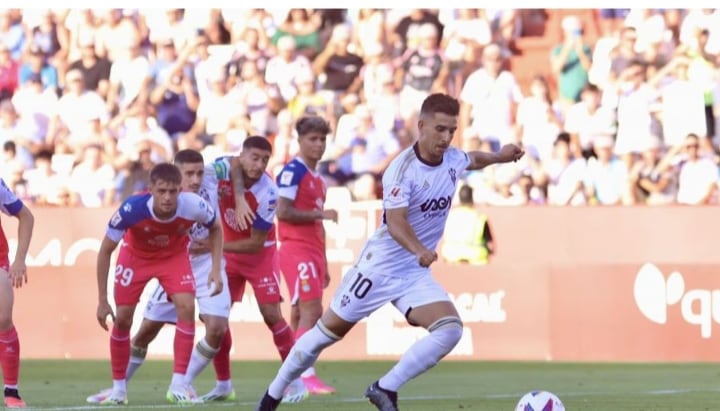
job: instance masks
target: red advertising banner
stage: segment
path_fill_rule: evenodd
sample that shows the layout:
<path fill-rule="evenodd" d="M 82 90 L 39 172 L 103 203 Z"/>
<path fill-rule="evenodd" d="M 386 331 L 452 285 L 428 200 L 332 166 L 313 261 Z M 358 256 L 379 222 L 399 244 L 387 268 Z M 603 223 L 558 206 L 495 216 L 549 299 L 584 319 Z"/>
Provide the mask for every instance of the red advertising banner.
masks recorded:
<path fill-rule="evenodd" d="M 448 289 L 465 323 L 465 334 L 449 358 L 497 360 L 628 361 L 720 361 L 720 276 L 720 254 L 714 252 L 720 236 L 720 222 L 715 217 L 716 207 L 624 208 L 495 208 L 486 210 L 498 250 L 488 266 L 449 265 L 441 261 L 433 265 L 434 276 Z M 95 260 L 106 223 L 113 209 L 36 209 L 36 230 L 28 257 L 29 283 L 17 292 L 14 315 L 26 358 L 108 358 L 108 334 L 95 323 L 96 297 Z M 408 325 L 393 306 L 386 306 L 361 323 L 340 343 L 323 353 L 325 359 L 395 358 L 426 331 Z M 332 279 L 326 299 L 326 303 L 345 270 L 353 263 L 362 244 L 378 223 L 378 203 L 367 203 L 342 210 L 338 223 L 327 223 L 328 247 Z M 234 338 L 233 359 L 274 359 L 278 357 L 270 335 L 263 322 L 250 290 L 243 301 L 234 305 L 230 319 Z M 173 327 L 167 326 L 151 346 L 151 357 L 172 356 Z M 3 218 L 2 223 L 14 254 L 16 226 L 15 219 Z M 135 326 L 139 325 L 143 309 L 137 309 Z M 203 335 L 202 324 L 198 323 L 198 337 Z"/>

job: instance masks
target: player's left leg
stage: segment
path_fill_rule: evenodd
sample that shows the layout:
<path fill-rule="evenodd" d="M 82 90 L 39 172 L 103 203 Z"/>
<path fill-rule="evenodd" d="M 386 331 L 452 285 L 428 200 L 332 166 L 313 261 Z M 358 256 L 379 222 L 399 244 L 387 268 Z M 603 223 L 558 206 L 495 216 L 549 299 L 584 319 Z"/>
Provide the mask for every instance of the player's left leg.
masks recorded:
<path fill-rule="evenodd" d="M 196 403 L 197 399 L 195 393 L 191 391 L 184 381 L 194 344 L 195 331 L 194 314 L 195 300 L 194 293 L 182 292 L 171 294 L 172 300 L 174 304 L 178 319 L 176 325 L 173 349 L 174 355 L 173 374 L 170 386 L 167 395 L 168 401 L 175 403 Z"/>
<path fill-rule="evenodd" d="M 405 294 L 393 302 L 400 311 L 405 313 L 409 324 L 420 326 L 428 330 L 429 334 L 413 344 L 390 371 L 368 388 L 365 394 L 380 410 L 391 410 L 390 405 L 397 407 L 397 392 L 404 384 L 433 367 L 455 347 L 462 337 L 463 325 L 458 313 L 443 288 L 428 275 L 412 282 Z"/>
<path fill-rule="evenodd" d="M 6 408 L 23 408 L 27 405 L 20 397 L 18 390 L 18 383 L 20 359 L 20 348 L 19 339 L 12 320 L 12 310 L 14 301 L 13 290 L 8 271 L 4 267 L 0 267 L 0 364 L 2 368 L 4 387 L 4 404 Z"/>

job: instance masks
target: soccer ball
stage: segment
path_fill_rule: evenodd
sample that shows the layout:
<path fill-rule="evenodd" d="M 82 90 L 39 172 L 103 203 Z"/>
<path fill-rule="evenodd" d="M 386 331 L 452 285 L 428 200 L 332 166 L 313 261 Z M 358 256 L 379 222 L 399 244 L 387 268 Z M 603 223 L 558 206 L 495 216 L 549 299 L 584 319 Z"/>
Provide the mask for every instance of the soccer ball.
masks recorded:
<path fill-rule="evenodd" d="M 546 391 L 533 391 L 524 395 L 517 404 L 515 411 L 565 411 L 565 407 L 557 396 L 550 392 Z"/>

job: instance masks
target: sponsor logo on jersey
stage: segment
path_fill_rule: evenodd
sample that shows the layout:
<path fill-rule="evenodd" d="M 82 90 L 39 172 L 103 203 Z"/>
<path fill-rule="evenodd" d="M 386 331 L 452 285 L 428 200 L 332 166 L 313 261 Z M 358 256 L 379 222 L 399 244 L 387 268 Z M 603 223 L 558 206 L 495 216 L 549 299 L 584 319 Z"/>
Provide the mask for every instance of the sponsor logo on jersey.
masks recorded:
<path fill-rule="evenodd" d="M 280 184 L 286 186 L 290 185 L 292 181 L 294 174 L 294 172 L 290 171 L 283 171 L 280 178 Z"/>
<path fill-rule="evenodd" d="M 430 199 L 421 204 L 420 208 L 422 212 L 429 212 L 447 210 L 451 205 L 452 199 L 451 195 L 446 197 L 443 197 Z"/>

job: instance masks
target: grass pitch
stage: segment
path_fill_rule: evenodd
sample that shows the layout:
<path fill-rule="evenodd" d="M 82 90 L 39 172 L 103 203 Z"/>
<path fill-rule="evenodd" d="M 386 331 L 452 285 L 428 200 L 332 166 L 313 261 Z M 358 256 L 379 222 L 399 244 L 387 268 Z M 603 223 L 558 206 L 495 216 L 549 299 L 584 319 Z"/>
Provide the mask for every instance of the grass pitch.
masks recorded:
<path fill-rule="evenodd" d="M 406 385 L 400 392 L 400 409 L 412 411 L 491 410 L 512 411 L 521 395 L 534 389 L 546 389 L 558 395 L 568 410 L 646 411 L 663 410 L 683 411 L 720 409 L 720 364 L 592 364 L 447 361 Z M 129 405 L 114 407 L 88 405 L 84 399 L 99 390 L 110 386 L 110 361 L 27 361 L 22 362 L 20 391 L 30 408 L 55 411 L 109 409 L 145 410 L 184 408 L 203 410 L 253 410 L 254 405 L 277 370 L 279 362 L 233 362 L 233 379 L 238 398 L 236 402 L 185 406 L 169 405 L 164 400 L 172 368 L 170 361 L 147 361 L 129 384 Z M 337 388 L 335 395 L 312 397 L 303 403 L 282 405 L 279 409 L 294 411 L 355 411 L 376 409 L 363 398 L 365 388 L 392 366 L 392 362 L 325 362 L 321 360 L 317 367 L 318 375 Z M 214 374 L 209 368 L 200 377 L 195 386 L 201 396 L 214 385 Z"/>

